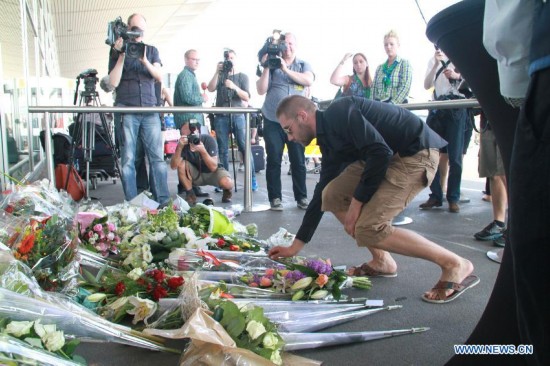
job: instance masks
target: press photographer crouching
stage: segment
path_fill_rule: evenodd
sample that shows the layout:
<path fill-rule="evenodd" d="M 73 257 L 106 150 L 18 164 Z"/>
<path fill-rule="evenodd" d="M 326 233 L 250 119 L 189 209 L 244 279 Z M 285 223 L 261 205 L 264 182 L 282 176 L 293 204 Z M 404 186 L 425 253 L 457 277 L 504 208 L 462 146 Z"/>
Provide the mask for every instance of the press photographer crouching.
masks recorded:
<path fill-rule="evenodd" d="M 200 129 L 200 125 L 187 122 L 184 122 L 180 130 L 181 136 L 176 149 L 171 159 L 170 164 L 171 169 L 177 169 L 178 177 L 179 181 L 183 186 L 186 192 L 185 200 L 192 206 L 197 202 L 197 198 L 192 188 L 194 186 L 201 186 L 208 185 L 220 187 L 223 189 L 222 203 L 227 203 L 231 202 L 233 182 L 228 171 L 218 164 L 218 147 L 215 139 L 208 134 L 199 134 Z"/>

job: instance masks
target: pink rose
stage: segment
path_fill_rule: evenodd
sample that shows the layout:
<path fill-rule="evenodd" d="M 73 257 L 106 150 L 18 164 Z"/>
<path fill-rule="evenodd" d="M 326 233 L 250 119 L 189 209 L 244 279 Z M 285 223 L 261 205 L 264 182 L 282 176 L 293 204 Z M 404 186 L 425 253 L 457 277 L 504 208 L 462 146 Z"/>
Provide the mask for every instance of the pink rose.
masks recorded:
<path fill-rule="evenodd" d="M 93 226 L 93 230 L 96 232 L 99 232 L 103 230 L 103 228 L 101 224 L 97 224 Z"/>
<path fill-rule="evenodd" d="M 112 232 L 116 230 L 116 226 L 112 223 L 109 222 L 107 225 L 109 231 Z"/>
<path fill-rule="evenodd" d="M 320 274 L 317 278 L 315 282 L 322 288 L 328 281 L 328 276 L 325 274 Z"/>

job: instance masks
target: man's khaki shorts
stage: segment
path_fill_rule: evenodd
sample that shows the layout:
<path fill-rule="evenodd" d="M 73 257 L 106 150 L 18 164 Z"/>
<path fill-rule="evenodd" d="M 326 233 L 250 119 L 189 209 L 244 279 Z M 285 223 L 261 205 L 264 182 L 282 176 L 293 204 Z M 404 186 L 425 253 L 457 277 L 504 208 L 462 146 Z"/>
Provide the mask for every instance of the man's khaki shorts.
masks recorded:
<path fill-rule="evenodd" d="M 231 178 L 231 176 L 227 170 L 220 166 L 218 166 L 217 170 L 213 172 L 201 171 L 194 165 L 187 162 L 185 163 L 188 167 L 188 173 L 191 178 L 193 186 L 203 186 L 208 185 L 215 186 L 219 186 L 220 180 L 225 177 Z"/>
<path fill-rule="evenodd" d="M 392 157 L 385 176 L 376 192 L 368 202 L 362 206 L 362 210 L 355 227 L 355 237 L 359 246 L 372 246 L 384 240 L 395 230 L 391 224 L 394 217 L 400 213 L 414 198 L 418 193 L 430 185 L 435 175 L 439 159 L 439 151 L 435 149 L 425 149 L 410 157 L 400 157 L 397 153 Z M 357 161 L 348 166 L 342 173 L 325 187 L 322 194 L 322 210 L 333 212 L 347 212 L 355 190 L 359 183 L 365 167 L 365 161 Z"/>

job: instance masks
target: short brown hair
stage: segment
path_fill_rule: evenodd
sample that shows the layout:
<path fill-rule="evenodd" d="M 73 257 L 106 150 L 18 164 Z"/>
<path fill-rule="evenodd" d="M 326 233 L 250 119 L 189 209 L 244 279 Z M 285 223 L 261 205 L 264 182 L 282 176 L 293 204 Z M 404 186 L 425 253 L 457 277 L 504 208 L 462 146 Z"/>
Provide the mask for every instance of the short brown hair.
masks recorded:
<path fill-rule="evenodd" d="M 289 117 L 293 117 L 297 115 L 299 109 L 304 109 L 310 113 L 315 112 L 316 108 L 315 104 L 309 99 L 303 96 L 299 95 L 292 95 L 284 98 L 279 104 L 277 108 L 276 115 L 278 118 L 282 115 Z"/>

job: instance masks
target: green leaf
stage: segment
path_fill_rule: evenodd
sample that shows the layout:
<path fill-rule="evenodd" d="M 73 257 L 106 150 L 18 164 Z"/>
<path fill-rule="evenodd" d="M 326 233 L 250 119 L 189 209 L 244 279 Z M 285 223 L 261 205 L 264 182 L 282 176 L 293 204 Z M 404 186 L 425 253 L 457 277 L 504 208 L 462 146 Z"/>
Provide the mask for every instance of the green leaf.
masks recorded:
<path fill-rule="evenodd" d="M 71 356 L 74 352 L 76 348 L 80 343 L 80 340 L 77 339 L 73 339 L 65 344 L 63 348 L 63 350 L 67 355 Z"/>
<path fill-rule="evenodd" d="M 242 334 L 245 329 L 246 325 L 245 318 L 241 316 L 237 316 L 239 317 L 232 318 L 225 327 L 228 333 L 233 338 L 235 338 Z"/>

